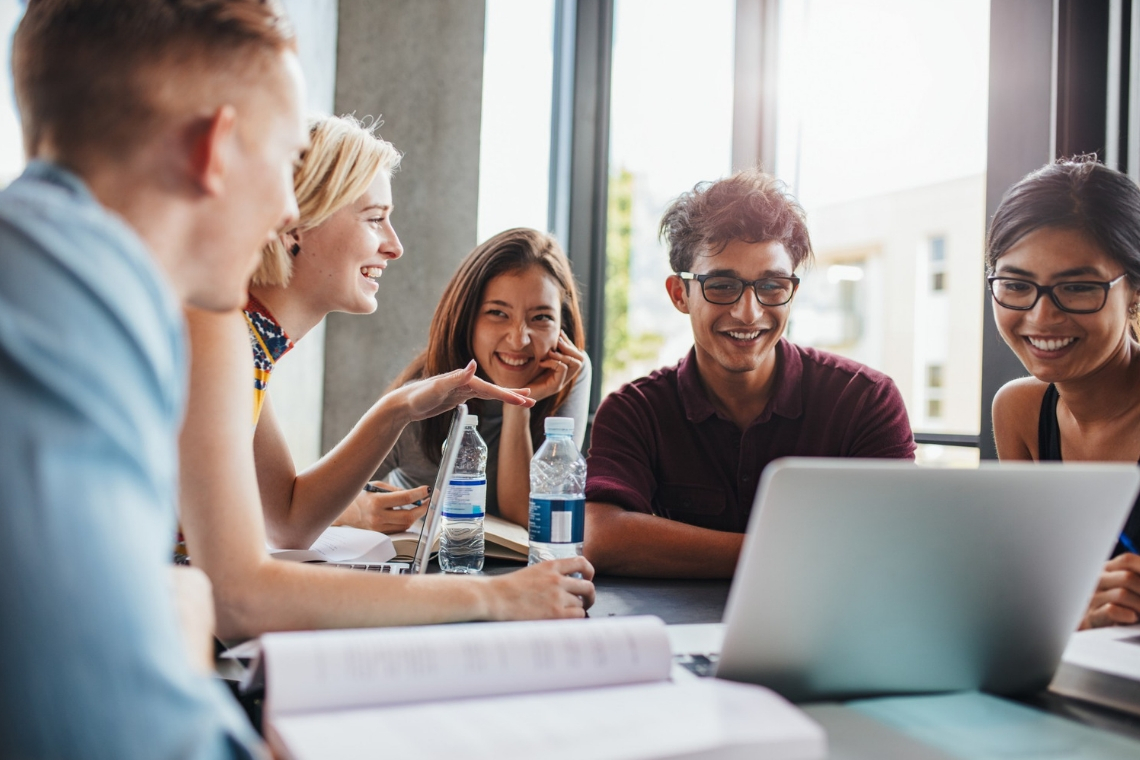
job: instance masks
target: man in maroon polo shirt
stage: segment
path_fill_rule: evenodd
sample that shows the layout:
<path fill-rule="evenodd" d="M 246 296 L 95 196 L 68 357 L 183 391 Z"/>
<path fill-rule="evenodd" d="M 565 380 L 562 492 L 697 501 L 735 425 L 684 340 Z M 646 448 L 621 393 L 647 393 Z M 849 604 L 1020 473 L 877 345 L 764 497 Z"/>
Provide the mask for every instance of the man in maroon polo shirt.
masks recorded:
<path fill-rule="evenodd" d="M 665 285 L 674 307 L 690 316 L 695 348 L 680 362 L 624 386 L 607 397 L 596 412 L 588 461 L 585 554 L 600 573 L 655 577 L 731 577 L 737 562 L 761 471 L 771 460 L 786 456 L 870 457 L 914 459 L 915 444 L 903 401 L 890 377 L 848 359 L 791 343 L 782 338 L 799 281 L 793 272 L 812 257 L 803 211 L 776 179 L 755 170 L 713 183 L 702 183 L 675 201 L 662 218 L 661 235 L 668 241 L 673 271 Z"/>

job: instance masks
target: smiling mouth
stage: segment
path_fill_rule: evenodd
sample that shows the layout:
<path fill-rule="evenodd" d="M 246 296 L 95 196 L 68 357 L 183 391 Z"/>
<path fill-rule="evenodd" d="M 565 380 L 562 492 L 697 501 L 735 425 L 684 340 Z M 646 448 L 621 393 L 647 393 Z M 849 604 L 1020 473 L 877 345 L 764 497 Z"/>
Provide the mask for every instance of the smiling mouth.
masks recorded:
<path fill-rule="evenodd" d="M 383 275 L 383 267 L 375 266 L 368 266 L 366 267 L 361 267 L 360 272 L 366 278 L 373 280 L 377 280 Z"/>
<path fill-rule="evenodd" d="M 502 363 L 513 368 L 520 368 L 525 366 L 531 362 L 531 357 L 522 357 L 518 358 L 508 357 L 500 353 L 495 352 L 495 357 Z"/>
<path fill-rule="evenodd" d="M 749 341 L 754 340 L 767 331 L 765 330 L 757 329 L 755 330 L 727 330 L 722 333 L 737 341 Z"/>
<path fill-rule="evenodd" d="M 1044 339 L 1025 336 L 1025 339 L 1036 349 L 1043 351 L 1051 352 L 1058 351 L 1074 343 L 1077 339 L 1073 337 Z"/>

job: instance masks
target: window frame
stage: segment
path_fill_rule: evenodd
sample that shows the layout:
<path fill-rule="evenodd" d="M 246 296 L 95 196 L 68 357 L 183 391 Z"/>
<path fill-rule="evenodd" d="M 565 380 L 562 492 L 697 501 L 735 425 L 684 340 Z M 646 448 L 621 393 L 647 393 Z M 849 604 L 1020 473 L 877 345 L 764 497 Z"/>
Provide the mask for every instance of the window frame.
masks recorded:
<path fill-rule="evenodd" d="M 986 225 L 1009 187 L 1026 174 L 1059 156 L 1095 152 L 1140 182 L 1140 0 L 991 0 L 986 190 L 986 218 L 978 221 Z M 604 291 L 608 165 L 609 105 L 614 17 L 614 0 L 556 0 L 554 89 L 552 121 L 549 227 L 562 240 L 581 287 L 588 352 L 596 368 L 601 368 L 604 351 Z M 779 0 L 737 0 L 733 148 L 733 168 L 774 164 L 776 29 Z M 994 395 L 1003 384 L 1024 374 L 1024 368 L 997 334 L 990 297 L 983 297 L 983 321 L 980 434 L 974 435 L 915 432 L 916 443 L 979 448 L 981 459 L 996 459 L 991 410 Z M 602 372 L 594 371 L 590 408 L 592 414 L 600 401 Z M 979 267 L 977 286 L 985 291 L 984 271 Z"/>

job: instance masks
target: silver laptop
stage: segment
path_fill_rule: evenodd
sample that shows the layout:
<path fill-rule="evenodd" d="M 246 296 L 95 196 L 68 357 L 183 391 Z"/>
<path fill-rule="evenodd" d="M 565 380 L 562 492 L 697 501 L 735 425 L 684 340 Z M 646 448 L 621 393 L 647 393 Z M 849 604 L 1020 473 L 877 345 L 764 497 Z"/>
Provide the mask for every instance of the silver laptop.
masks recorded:
<path fill-rule="evenodd" d="M 877 460 L 800 458 L 777 460 L 764 470 L 725 613 L 725 634 L 716 676 L 766 685 L 797 701 L 888 694 L 983 689 L 1004 695 L 1047 687 L 1070 635 L 1076 628 L 1140 488 L 1140 468 L 1133 464 L 982 464 L 978 469 L 941 469 Z"/>
<path fill-rule="evenodd" d="M 468 412 L 467 404 L 459 404 L 454 411 L 429 504 L 422 521 L 415 555 L 412 563 L 400 562 L 335 562 L 321 563 L 322 566 L 346 568 L 392 574 L 423 574 L 427 572 L 435 536 L 439 532 L 442 508 L 456 463 L 459 447 L 447 446 L 448 442 L 461 440 L 463 432 L 463 424 Z"/>
<path fill-rule="evenodd" d="M 435 537 L 439 532 L 441 525 L 442 509 L 454 471 L 460 447 L 452 443 L 462 441 L 464 429 L 464 422 L 468 412 L 467 404 L 459 404 L 455 409 L 443 450 L 440 466 L 434 486 L 428 508 L 425 513 L 414 559 L 410 571 L 414 574 L 426 574 Z"/>

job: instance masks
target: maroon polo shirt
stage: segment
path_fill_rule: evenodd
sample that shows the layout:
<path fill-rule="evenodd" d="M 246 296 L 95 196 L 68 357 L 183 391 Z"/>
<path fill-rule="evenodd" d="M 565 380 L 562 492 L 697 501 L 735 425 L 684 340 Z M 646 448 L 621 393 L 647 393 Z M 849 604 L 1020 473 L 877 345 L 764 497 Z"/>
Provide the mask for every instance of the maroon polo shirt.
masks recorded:
<path fill-rule="evenodd" d="M 864 457 L 914 459 L 915 446 L 903 399 L 890 377 L 851 360 L 781 339 L 776 347 L 776 378 L 772 398 L 762 414 L 744 431 L 717 413 L 703 389 L 693 351 L 676 366 L 660 369 L 611 393 L 598 408 L 592 429 L 586 485 L 586 500 L 608 503 L 702 527 L 733 532 L 745 532 L 761 472 L 770 461 L 787 456 Z"/>

